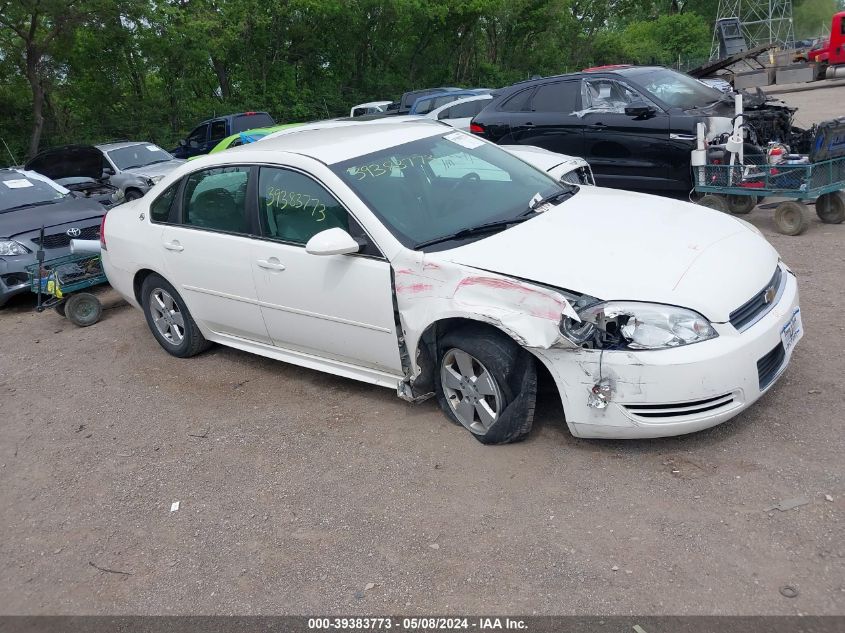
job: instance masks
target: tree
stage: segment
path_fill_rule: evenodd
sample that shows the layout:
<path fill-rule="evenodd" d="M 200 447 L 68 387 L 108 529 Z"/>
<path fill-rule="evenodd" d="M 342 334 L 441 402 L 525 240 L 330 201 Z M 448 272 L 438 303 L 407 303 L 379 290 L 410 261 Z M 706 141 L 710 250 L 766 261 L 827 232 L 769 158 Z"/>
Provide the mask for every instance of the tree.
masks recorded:
<path fill-rule="evenodd" d="M 0 25 L 3 29 L 3 48 L 18 59 L 22 71 L 28 82 L 32 97 L 32 125 L 27 156 L 32 157 L 38 152 L 44 124 L 45 87 L 60 72 L 56 54 L 67 43 L 66 39 L 91 11 L 92 7 L 86 5 L 84 0 L 6 0 L 0 4 Z"/>

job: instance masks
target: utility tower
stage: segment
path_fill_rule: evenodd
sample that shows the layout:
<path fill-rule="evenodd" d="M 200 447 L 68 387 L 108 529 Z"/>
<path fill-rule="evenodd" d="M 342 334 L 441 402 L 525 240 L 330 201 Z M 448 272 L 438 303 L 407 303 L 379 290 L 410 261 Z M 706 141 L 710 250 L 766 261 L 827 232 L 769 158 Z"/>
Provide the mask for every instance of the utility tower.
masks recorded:
<path fill-rule="evenodd" d="M 749 49 L 764 44 L 772 43 L 782 48 L 790 48 L 794 43 L 794 33 L 792 9 L 792 0 L 719 0 L 717 20 L 724 18 L 735 17 L 739 18 Z M 711 48 L 711 59 L 718 57 L 719 48 L 714 27 L 713 44 Z"/>

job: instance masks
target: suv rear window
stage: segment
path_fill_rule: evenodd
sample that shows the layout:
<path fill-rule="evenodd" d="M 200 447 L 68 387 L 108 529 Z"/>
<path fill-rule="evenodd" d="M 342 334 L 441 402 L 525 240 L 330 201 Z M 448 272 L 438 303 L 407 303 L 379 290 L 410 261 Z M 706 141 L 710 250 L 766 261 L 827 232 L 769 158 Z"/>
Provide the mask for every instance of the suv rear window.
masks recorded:
<path fill-rule="evenodd" d="M 269 114 L 263 113 L 256 113 L 254 114 L 243 114 L 234 116 L 232 122 L 232 127 L 231 132 L 232 134 L 252 129 L 268 127 L 275 125 L 275 122 Z"/>

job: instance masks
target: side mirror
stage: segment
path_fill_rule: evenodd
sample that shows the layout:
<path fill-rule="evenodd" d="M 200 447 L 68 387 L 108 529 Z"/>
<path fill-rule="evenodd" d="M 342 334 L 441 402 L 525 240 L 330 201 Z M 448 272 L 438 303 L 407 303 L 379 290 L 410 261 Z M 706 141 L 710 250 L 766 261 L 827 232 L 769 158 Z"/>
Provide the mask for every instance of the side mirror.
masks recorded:
<path fill-rule="evenodd" d="M 189 142 L 189 146 L 191 149 L 195 149 L 199 148 L 199 143 L 196 141 L 193 140 Z"/>
<path fill-rule="evenodd" d="M 109 166 L 103 168 L 102 175 L 103 178 L 106 178 L 110 176 L 115 175 L 115 173 L 114 169 Z"/>
<path fill-rule="evenodd" d="M 351 254 L 359 251 L 360 246 L 356 240 L 343 229 L 337 227 L 322 231 L 313 236 L 306 244 L 306 252 L 310 254 L 319 256 Z"/>
<path fill-rule="evenodd" d="M 628 116 L 639 118 L 642 117 L 644 118 L 653 115 L 656 111 L 654 107 L 643 101 L 634 101 L 625 107 L 624 112 Z"/>
<path fill-rule="evenodd" d="M 181 139 L 178 141 L 178 145 L 181 147 L 182 147 L 186 146 L 187 143 L 185 139 Z"/>

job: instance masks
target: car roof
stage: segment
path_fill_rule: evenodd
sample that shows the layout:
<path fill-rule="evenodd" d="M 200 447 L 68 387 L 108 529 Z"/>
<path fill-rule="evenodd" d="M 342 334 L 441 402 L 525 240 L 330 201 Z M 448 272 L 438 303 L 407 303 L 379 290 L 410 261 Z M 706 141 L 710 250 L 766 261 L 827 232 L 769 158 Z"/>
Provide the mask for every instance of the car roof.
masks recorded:
<path fill-rule="evenodd" d="M 154 145 L 156 144 L 148 141 L 122 141 L 120 142 L 114 142 L 98 144 L 94 146 L 102 151 L 107 151 L 140 145 Z"/>
<path fill-rule="evenodd" d="M 236 152 L 260 151 L 271 152 L 287 152 L 308 156 L 326 164 L 333 164 L 420 139 L 446 133 L 454 133 L 455 130 L 435 121 L 427 120 L 395 122 L 379 124 L 349 121 L 336 121 L 313 124 L 287 130 L 278 136 L 266 137 L 260 141 L 228 150 L 227 154 L 234 156 Z"/>
<path fill-rule="evenodd" d="M 550 81 L 558 79 L 575 78 L 585 75 L 600 74 L 605 74 L 627 76 L 632 76 L 656 70 L 667 70 L 667 68 L 660 66 L 639 66 L 620 64 L 587 68 L 576 72 L 540 77 L 536 77 L 515 83 L 508 87 L 507 92 L 511 92 L 510 88 L 538 85 Z M 496 95 L 504 95 L 504 90 Z"/>
<path fill-rule="evenodd" d="M 429 115 L 433 114 L 454 106 L 469 102 L 484 100 L 492 100 L 497 96 L 492 93 L 481 93 L 459 98 L 451 102 L 441 105 L 427 113 Z"/>

